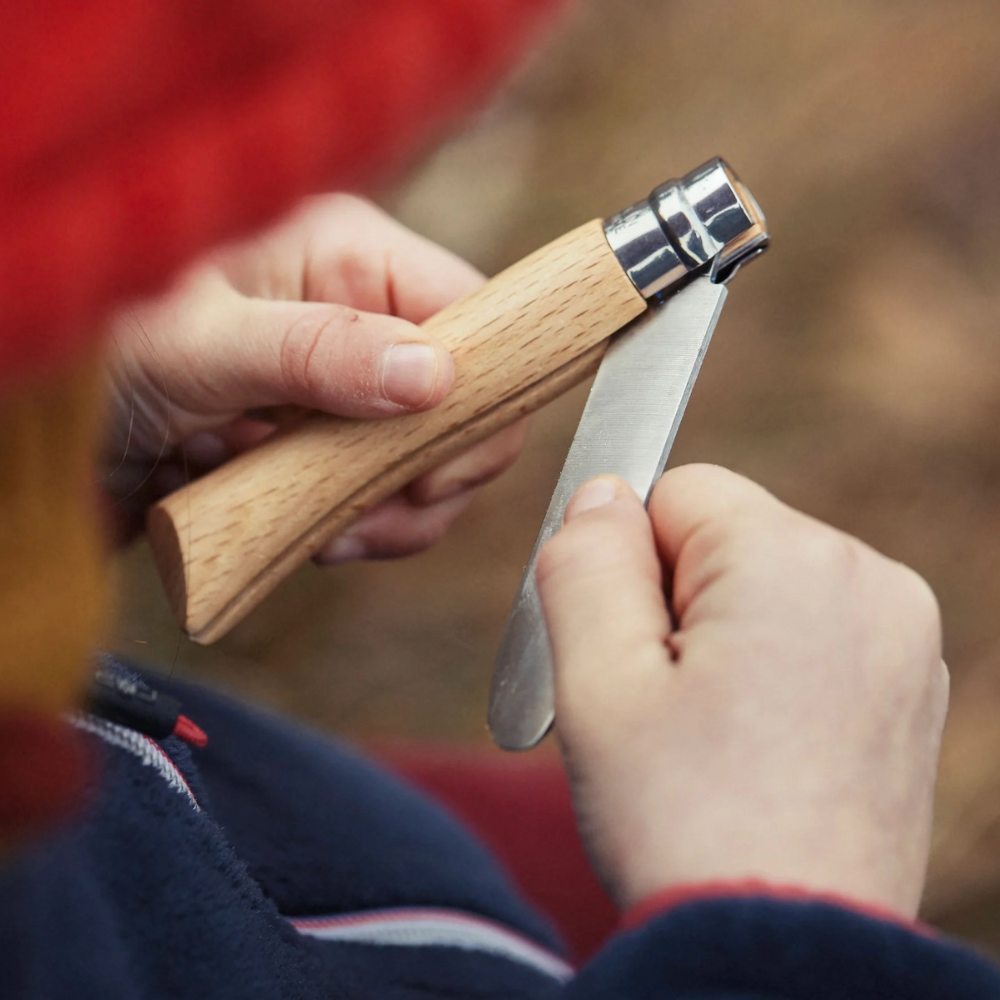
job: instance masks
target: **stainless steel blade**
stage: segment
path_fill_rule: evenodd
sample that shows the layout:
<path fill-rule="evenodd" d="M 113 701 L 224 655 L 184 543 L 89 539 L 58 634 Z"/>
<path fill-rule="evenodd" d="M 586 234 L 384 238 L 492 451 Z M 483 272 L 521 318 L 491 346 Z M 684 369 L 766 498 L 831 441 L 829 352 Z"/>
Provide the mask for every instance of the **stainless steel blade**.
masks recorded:
<path fill-rule="evenodd" d="M 488 722 L 495 742 L 504 749 L 519 750 L 535 746 L 546 734 L 554 719 L 552 662 L 549 641 L 535 583 L 535 566 L 539 550 L 561 525 L 565 508 L 577 488 L 593 476 L 609 472 L 624 478 L 645 502 L 663 470 L 727 293 L 726 287 L 701 276 L 659 305 L 652 307 L 615 337 L 602 362 L 526 568 L 501 640 L 490 692 Z"/>

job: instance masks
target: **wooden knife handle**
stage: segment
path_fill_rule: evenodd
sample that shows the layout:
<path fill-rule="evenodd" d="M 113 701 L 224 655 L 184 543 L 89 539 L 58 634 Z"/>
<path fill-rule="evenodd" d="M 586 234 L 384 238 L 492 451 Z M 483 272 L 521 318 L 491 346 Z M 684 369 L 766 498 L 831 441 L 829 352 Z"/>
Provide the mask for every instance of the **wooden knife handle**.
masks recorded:
<path fill-rule="evenodd" d="M 647 307 L 610 249 L 598 219 L 559 238 L 505 270 L 475 292 L 429 319 L 423 326 L 449 346 L 457 373 L 451 394 L 434 410 L 379 420 L 356 420 L 317 414 L 165 498 L 149 512 L 148 535 L 165 588 L 181 625 L 198 643 L 214 642 L 241 620 L 288 574 L 369 508 L 422 473 L 541 406 L 591 374 L 600 362 L 608 338 Z"/>

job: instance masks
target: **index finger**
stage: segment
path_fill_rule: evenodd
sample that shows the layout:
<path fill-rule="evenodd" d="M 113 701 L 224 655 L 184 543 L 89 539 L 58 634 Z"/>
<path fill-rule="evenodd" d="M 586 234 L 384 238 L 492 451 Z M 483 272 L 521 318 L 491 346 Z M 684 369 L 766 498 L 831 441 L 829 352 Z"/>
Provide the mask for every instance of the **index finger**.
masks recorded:
<path fill-rule="evenodd" d="M 665 473 L 653 490 L 648 508 L 660 557 L 673 572 L 673 599 L 675 610 L 682 616 L 692 596 L 723 569 L 719 562 L 731 541 L 740 536 L 746 537 L 750 528 L 774 525 L 774 518 L 792 514 L 791 510 L 767 490 L 746 478 L 719 466 L 696 464 L 675 468 Z"/>
<path fill-rule="evenodd" d="M 306 206 L 309 246 L 305 267 L 305 291 L 310 299 L 343 303 L 364 311 L 389 313 L 419 325 L 449 304 L 475 290 L 485 280 L 483 275 L 460 257 L 412 231 L 369 202 L 354 197 L 338 196 Z"/>

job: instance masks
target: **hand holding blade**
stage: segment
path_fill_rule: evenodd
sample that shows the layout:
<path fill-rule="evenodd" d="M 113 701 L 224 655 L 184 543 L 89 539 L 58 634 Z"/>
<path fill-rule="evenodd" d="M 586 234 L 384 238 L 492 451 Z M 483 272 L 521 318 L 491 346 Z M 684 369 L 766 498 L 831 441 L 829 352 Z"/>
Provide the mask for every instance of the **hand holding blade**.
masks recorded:
<path fill-rule="evenodd" d="M 534 577 L 539 550 L 560 527 L 568 500 L 585 481 L 599 474 L 615 474 L 626 480 L 645 503 L 661 475 L 727 293 L 725 286 L 742 264 L 765 249 L 768 239 L 764 219 L 751 195 L 721 160 L 714 160 L 681 179 L 660 186 L 645 200 L 606 221 L 605 232 L 620 263 L 644 298 L 661 300 L 615 337 L 600 367 L 512 607 L 500 645 L 490 692 L 488 721 L 495 743 L 507 750 L 523 750 L 534 746 L 546 735 L 554 720 L 554 681 L 551 649 Z"/>

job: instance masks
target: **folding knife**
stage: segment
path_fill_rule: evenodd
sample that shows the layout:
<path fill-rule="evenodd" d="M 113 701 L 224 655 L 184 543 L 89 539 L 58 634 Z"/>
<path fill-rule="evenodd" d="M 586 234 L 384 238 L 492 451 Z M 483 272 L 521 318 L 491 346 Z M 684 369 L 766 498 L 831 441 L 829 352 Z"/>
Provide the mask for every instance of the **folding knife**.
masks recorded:
<path fill-rule="evenodd" d="M 717 159 L 654 190 L 649 198 L 606 220 L 584 224 L 518 262 L 423 324 L 452 352 L 457 376 L 451 394 L 433 410 L 373 422 L 316 414 L 160 501 L 148 514 L 148 535 L 165 588 L 180 623 L 196 642 L 218 640 L 253 609 L 280 581 L 365 511 L 423 473 L 546 403 L 601 368 L 526 573 L 503 641 L 490 700 L 489 724 L 500 746 L 526 749 L 542 738 L 552 722 L 552 685 L 548 643 L 534 588 L 533 566 L 539 546 L 558 527 L 566 501 L 581 481 L 602 472 L 619 472 L 645 497 L 660 473 L 725 295 L 725 284 L 742 264 L 765 249 L 768 239 L 764 218 L 751 195 L 725 163 Z M 610 350 L 608 340 L 626 326 Z"/>
<path fill-rule="evenodd" d="M 495 742 L 506 750 L 532 748 L 546 735 L 554 720 L 553 675 L 550 645 L 535 583 L 535 565 L 540 550 L 561 525 L 566 505 L 583 482 L 601 473 L 615 473 L 629 483 L 645 503 L 662 473 L 727 294 L 726 285 L 743 263 L 764 251 L 769 240 L 763 215 L 753 198 L 723 161 L 715 159 L 682 178 L 655 189 L 649 198 L 608 219 L 604 226 L 610 247 L 642 296 L 656 303 L 615 337 L 603 359 L 519 587 L 502 639 L 491 686 L 488 721 Z"/>

